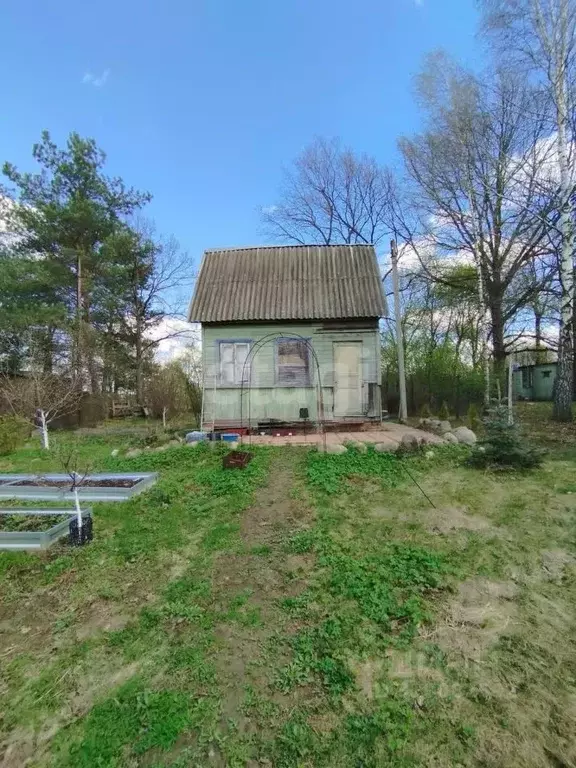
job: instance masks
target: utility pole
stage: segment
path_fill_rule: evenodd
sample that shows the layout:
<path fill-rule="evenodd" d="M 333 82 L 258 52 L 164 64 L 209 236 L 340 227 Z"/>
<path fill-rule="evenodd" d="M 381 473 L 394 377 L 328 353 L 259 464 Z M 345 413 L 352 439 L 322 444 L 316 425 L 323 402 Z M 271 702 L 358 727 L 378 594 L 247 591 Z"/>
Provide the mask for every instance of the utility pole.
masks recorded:
<path fill-rule="evenodd" d="M 395 240 L 391 240 L 390 246 L 391 250 L 392 275 L 395 311 L 396 338 L 398 363 L 399 393 L 400 400 L 399 407 L 399 420 L 404 423 L 407 419 L 407 402 L 403 336 L 401 322 L 401 315 L 398 272 L 398 254 L 397 245 Z"/>

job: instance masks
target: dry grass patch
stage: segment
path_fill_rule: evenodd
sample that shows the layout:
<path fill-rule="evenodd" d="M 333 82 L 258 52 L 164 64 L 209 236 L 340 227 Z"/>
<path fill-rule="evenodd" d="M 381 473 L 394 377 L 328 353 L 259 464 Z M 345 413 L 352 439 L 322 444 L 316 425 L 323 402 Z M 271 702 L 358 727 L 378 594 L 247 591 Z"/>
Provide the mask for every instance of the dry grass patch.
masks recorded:
<path fill-rule="evenodd" d="M 495 644 L 501 635 L 513 631 L 517 616 L 517 606 L 514 601 L 519 589 L 513 582 L 498 582 L 480 578 L 472 578 L 459 585 L 457 594 L 448 604 L 443 617 L 431 633 L 426 636 L 445 650 L 467 659 L 479 660 L 489 647 Z"/>
<path fill-rule="evenodd" d="M 542 567 L 546 579 L 552 581 L 557 582 L 562 580 L 566 567 L 576 564 L 576 559 L 569 553 L 562 549 L 551 549 L 542 552 Z"/>
<path fill-rule="evenodd" d="M 369 701 L 373 700 L 377 692 L 378 682 L 384 666 L 384 659 L 380 658 L 369 658 L 371 659 L 358 660 L 352 659 L 348 660 L 348 665 L 354 676 L 357 688 Z"/>

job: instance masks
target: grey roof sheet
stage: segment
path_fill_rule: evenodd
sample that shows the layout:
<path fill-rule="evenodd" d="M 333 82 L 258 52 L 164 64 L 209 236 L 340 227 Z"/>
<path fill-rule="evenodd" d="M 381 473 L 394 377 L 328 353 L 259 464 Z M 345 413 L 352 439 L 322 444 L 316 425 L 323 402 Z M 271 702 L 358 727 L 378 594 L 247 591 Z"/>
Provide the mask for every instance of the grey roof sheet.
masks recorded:
<path fill-rule="evenodd" d="M 205 252 L 189 311 L 189 320 L 193 322 L 205 322 L 365 318 L 381 317 L 387 313 L 381 278 L 374 247 L 370 245 L 346 245 L 272 246 L 232 249 L 210 250 Z"/>

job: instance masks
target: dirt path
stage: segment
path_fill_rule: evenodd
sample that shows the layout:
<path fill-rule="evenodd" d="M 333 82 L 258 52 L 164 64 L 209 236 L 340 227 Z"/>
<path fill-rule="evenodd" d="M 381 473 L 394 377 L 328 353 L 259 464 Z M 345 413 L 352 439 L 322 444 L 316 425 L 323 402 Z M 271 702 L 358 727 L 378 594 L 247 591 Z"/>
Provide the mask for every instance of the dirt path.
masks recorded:
<path fill-rule="evenodd" d="M 258 492 L 254 505 L 243 513 L 239 528 L 245 551 L 237 554 L 222 554 L 216 560 L 213 572 L 213 588 L 216 595 L 218 608 L 229 617 L 231 604 L 242 602 L 237 619 L 221 623 L 216 630 L 219 647 L 217 665 L 218 676 L 223 688 L 223 716 L 234 719 L 242 733 L 251 733 L 253 727 L 249 717 L 243 715 L 243 703 L 248 689 L 282 704 L 283 696 L 273 689 L 274 676 L 279 665 L 286 662 L 280 649 L 270 649 L 274 635 L 283 636 L 292 631 L 280 606 L 282 599 L 295 596 L 304 590 L 314 562 L 313 555 L 286 554 L 285 544 L 291 533 L 312 524 L 312 512 L 298 491 L 296 468 L 302 455 L 293 449 L 272 461 L 269 484 Z"/>

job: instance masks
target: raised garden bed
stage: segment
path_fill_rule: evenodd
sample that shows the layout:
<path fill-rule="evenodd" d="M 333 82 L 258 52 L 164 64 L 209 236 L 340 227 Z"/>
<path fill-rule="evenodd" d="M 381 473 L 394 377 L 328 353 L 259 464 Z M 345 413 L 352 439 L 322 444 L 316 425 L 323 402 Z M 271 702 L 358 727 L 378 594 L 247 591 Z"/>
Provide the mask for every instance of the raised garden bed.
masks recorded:
<path fill-rule="evenodd" d="M 24 486 L 28 487 L 53 488 L 72 488 L 72 482 L 70 478 L 66 480 L 52 480 L 45 477 L 41 477 L 37 480 L 26 480 L 10 483 L 11 487 L 20 487 Z M 133 479 L 125 479 L 127 480 L 118 479 L 87 480 L 81 482 L 81 487 L 104 488 L 114 487 L 115 488 L 133 488 L 138 482 Z"/>
<path fill-rule="evenodd" d="M 81 501 L 123 501 L 152 486 L 157 480 L 157 473 L 124 473 L 108 474 L 100 473 L 87 476 L 78 487 L 78 496 Z M 32 500 L 73 500 L 72 481 L 68 475 L 60 474 L 32 475 L 15 474 L 11 475 L 0 475 L 0 498 L 14 498 Z"/>
<path fill-rule="evenodd" d="M 254 455 L 248 452 L 236 451 L 232 451 L 223 457 L 223 469 L 238 469 L 246 467 Z"/>
<path fill-rule="evenodd" d="M 32 550 L 45 549 L 61 538 L 69 534 L 70 522 L 76 520 L 76 512 L 72 509 L 6 508 L 0 510 L 0 550 Z M 81 516 L 88 522 L 91 518 L 91 508 L 84 508 Z"/>

